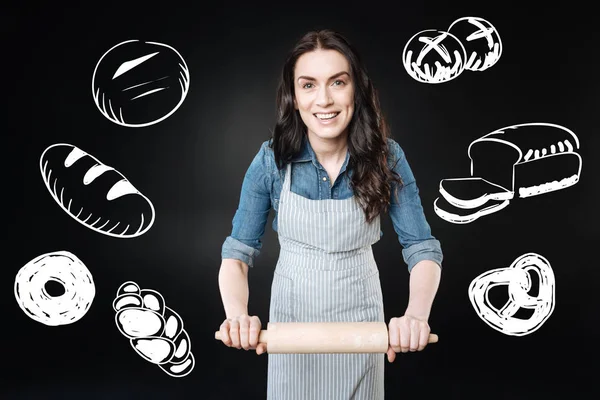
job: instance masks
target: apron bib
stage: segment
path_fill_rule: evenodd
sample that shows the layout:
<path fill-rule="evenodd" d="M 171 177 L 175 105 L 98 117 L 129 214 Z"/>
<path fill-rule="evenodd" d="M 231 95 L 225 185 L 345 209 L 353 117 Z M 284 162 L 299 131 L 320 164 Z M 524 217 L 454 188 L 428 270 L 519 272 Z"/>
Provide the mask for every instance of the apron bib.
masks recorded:
<path fill-rule="evenodd" d="M 344 200 L 310 200 L 290 191 L 292 174 L 291 163 L 288 163 L 279 202 L 278 221 L 278 236 L 281 249 L 272 284 L 269 317 L 269 322 L 384 322 L 383 300 L 378 271 L 371 246 L 380 239 L 380 220 L 379 216 L 370 224 L 366 223 L 364 213 L 355 196 Z M 375 400 L 384 399 L 384 354 L 268 354 L 268 400 Z"/>

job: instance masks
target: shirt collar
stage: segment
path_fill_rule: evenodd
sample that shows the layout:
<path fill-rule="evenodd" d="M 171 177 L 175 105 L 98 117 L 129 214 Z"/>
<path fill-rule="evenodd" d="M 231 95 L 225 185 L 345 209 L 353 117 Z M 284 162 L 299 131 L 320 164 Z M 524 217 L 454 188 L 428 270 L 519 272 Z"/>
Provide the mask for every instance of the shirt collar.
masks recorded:
<path fill-rule="evenodd" d="M 318 161 L 306 134 L 304 134 L 302 140 L 301 148 L 297 155 L 292 158 L 291 162 L 301 162 L 312 161 L 316 168 L 324 169 Z M 346 157 L 344 161 L 340 170 L 340 174 L 345 171 L 349 160 L 349 150 L 347 150 Z"/>
<path fill-rule="evenodd" d="M 310 160 L 316 161 L 316 157 L 308 140 L 306 135 L 303 135 L 300 151 L 292 158 L 291 162 L 299 162 L 312 161 Z"/>

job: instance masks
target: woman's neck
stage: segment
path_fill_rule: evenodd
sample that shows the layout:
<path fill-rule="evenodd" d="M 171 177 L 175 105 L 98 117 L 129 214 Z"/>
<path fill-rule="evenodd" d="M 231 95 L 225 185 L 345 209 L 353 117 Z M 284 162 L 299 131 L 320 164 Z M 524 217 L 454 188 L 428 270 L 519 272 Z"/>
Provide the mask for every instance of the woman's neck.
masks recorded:
<path fill-rule="evenodd" d="M 347 150 L 347 134 L 342 134 L 335 138 L 329 139 L 323 139 L 309 132 L 307 134 L 310 145 L 314 152 L 318 161 L 324 166 L 342 164 L 346 158 Z"/>

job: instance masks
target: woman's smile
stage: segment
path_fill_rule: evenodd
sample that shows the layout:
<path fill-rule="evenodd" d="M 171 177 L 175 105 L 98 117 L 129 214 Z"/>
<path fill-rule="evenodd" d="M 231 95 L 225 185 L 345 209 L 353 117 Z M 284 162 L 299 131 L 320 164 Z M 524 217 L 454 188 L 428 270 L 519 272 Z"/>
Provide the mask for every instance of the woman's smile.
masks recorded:
<path fill-rule="evenodd" d="M 333 123 L 338 120 L 336 119 L 340 112 L 335 112 L 331 113 L 317 113 L 313 115 L 318 119 L 320 123 L 324 125 Z"/>

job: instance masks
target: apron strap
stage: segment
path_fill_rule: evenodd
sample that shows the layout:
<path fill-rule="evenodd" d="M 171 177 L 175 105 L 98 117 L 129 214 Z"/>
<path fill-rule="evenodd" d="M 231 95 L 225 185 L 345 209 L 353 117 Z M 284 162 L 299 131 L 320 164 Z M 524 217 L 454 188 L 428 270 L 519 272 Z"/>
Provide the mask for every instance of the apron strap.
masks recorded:
<path fill-rule="evenodd" d="M 284 180 L 284 185 L 283 183 L 282 191 L 290 191 L 291 183 L 291 162 L 289 162 L 286 167 L 286 172 Z"/>

